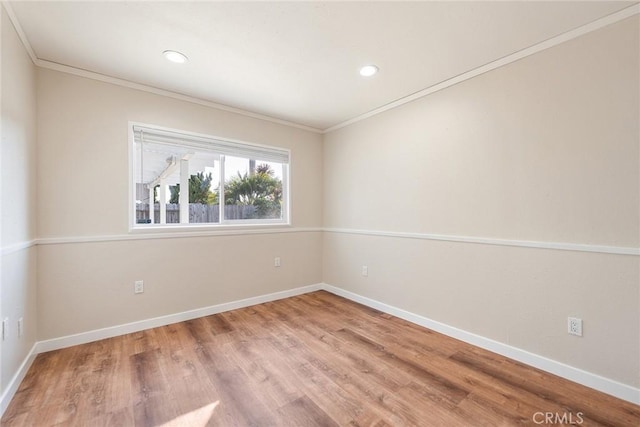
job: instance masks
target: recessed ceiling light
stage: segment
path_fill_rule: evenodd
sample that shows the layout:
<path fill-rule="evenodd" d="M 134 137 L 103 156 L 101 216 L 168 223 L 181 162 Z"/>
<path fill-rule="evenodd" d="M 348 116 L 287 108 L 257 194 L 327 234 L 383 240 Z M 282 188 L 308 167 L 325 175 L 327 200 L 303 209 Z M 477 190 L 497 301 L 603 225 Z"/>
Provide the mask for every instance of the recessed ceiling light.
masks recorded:
<path fill-rule="evenodd" d="M 172 62 L 177 63 L 183 63 L 187 62 L 188 58 L 183 54 L 179 52 L 170 50 L 165 50 L 167 51 L 162 52 L 166 59 Z"/>
<path fill-rule="evenodd" d="M 375 65 L 366 65 L 360 68 L 360 75 L 366 77 L 370 77 L 376 74 L 379 70 L 379 68 Z"/>

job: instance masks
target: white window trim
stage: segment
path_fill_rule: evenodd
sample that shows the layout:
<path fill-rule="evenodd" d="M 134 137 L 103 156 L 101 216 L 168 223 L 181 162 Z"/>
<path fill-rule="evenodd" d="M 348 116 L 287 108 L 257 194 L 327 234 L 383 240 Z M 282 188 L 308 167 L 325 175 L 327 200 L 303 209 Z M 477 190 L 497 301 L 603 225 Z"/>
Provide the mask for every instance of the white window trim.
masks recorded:
<path fill-rule="evenodd" d="M 137 224 L 135 212 L 136 202 L 136 190 L 134 181 L 135 173 L 135 149 L 134 126 L 156 129 L 162 131 L 178 133 L 195 137 L 246 145 L 258 148 L 273 149 L 274 146 L 260 144 L 177 129 L 133 121 L 128 121 L 128 149 L 129 153 L 128 196 L 128 233 L 171 233 L 189 231 L 235 230 L 292 227 L 290 210 L 291 190 L 291 185 L 289 181 L 291 174 L 291 165 L 292 161 L 291 150 L 279 147 L 277 148 L 288 152 L 289 163 L 283 165 L 282 189 L 283 193 L 282 206 L 282 219 L 256 219 L 234 220 L 223 220 L 225 215 L 221 214 L 220 223 L 158 224 Z M 220 206 L 223 206 L 224 198 L 224 179 L 220 182 L 221 190 Z M 224 177 L 224 169 L 223 162 L 221 162 L 221 176 Z"/>

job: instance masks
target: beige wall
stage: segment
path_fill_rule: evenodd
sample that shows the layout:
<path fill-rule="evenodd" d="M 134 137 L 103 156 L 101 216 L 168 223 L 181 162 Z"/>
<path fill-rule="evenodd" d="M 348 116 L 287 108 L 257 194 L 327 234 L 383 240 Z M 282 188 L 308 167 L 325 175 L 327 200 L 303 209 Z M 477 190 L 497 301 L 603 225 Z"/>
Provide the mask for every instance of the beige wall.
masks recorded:
<path fill-rule="evenodd" d="M 36 341 L 36 248 L 24 245 L 36 238 L 35 228 L 36 222 L 36 176 L 35 159 L 36 137 L 36 95 L 35 68 L 23 47 L 4 9 L 0 5 L 2 35 L 1 56 L 2 123 L 1 128 L 0 243 L 2 250 L 2 259 L 0 265 L 0 319 L 9 318 L 8 337 L 0 343 L 0 396 Z M 21 316 L 24 320 L 24 335 L 18 338 L 17 321 Z"/>
<path fill-rule="evenodd" d="M 46 69 L 35 70 L 2 9 L 2 177 L 0 241 L 4 249 L 36 238 L 43 239 L 37 248 L 3 251 L 0 279 L 0 317 L 25 317 L 26 336 L 1 343 L 1 392 L 36 339 L 45 340 L 313 284 L 322 281 L 441 322 L 628 384 L 640 387 L 640 268 L 637 256 L 540 249 L 302 230 L 308 227 L 439 234 L 474 237 L 628 247 L 639 247 L 640 165 L 638 30 L 637 16 L 324 136 L 187 102 Z M 128 120 L 292 149 L 292 233 L 125 240 L 128 230 Z M 586 336 L 578 338 L 566 335 L 566 316 L 583 317 Z M 133 295 L 133 280 L 145 280 L 145 294 Z M 273 268 L 273 257 L 282 257 L 282 268 Z M 360 276 L 360 266 L 369 265 L 369 277 Z M 81 242 L 106 236 L 116 240 Z"/>
<path fill-rule="evenodd" d="M 43 245 L 39 247 L 39 339 L 44 340 L 157 317 L 276 292 L 321 282 L 321 232 L 224 236 L 55 245 Z M 144 279 L 145 293 L 133 295 L 133 281 Z M 274 269 L 274 256 L 281 256 L 282 266 Z"/>
<path fill-rule="evenodd" d="M 128 233 L 128 120 L 291 149 L 292 222 L 295 227 L 319 227 L 322 220 L 322 158 L 321 135 L 277 124 L 154 94 L 46 69 L 38 69 L 38 144 L 39 198 L 38 233 L 40 238 L 114 235 Z"/>
<path fill-rule="evenodd" d="M 320 227 L 322 219 L 322 156 L 321 135 L 158 95 L 41 68 L 38 73 L 38 163 L 39 181 L 38 231 L 40 239 L 69 238 L 76 243 L 39 245 L 39 276 L 38 285 L 39 317 L 38 337 L 43 340 L 151 318 L 321 282 L 321 234 L 317 231 L 304 231 L 299 229 Z M 120 236 L 128 234 L 128 121 L 135 121 L 291 149 L 292 225 L 299 232 L 256 235 L 222 236 L 83 243 L 77 240 L 99 236 Z M 133 295 L 134 280 L 145 280 L 145 294 Z M 275 255 L 282 258 L 282 267 L 276 269 L 273 265 Z"/>
<path fill-rule="evenodd" d="M 638 65 L 637 16 L 436 93 L 420 100 L 326 135 L 325 142 L 325 226 L 451 234 L 525 240 L 537 240 L 637 247 L 640 240 L 640 224 L 638 220 Z"/>
<path fill-rule="evenodd" d="M 324 151 L 325 208 L 324 225 L 331 228 L 437 234 L 502 239 L 629 247 L 638 247 L 640 235 L 639 140 L 639 44 L 638 17 L 633 17 L 371 118 L 325 135 Z M 324 281 L 435 320 L 637 387 L 640 383 L 640 276 L 637 256 L 617 255 L 330 233 L 324 233 Z M 566 316 L 583 317 L 585 336 L 580 339 L 566 334 Z M 360 277 L 360 266 L 369 265 L 369 278 Z"/>

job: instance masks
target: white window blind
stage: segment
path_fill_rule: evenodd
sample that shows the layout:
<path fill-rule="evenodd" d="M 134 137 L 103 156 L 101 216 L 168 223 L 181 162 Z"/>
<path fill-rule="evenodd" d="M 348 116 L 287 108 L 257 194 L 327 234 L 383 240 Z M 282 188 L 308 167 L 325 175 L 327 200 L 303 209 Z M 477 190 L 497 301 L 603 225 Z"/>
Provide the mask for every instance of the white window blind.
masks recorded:
<path fill-rule="evenodd" d="M 157 129 L 137 125 L 133 126 L 134 136 L 135 143 L 160 143 L 185 146 L 212 151 L 225 155 L 289 164 L 289 151 L 284 149 L 250 144 L 243 142 L 237 142 L 171 131 Z"/>

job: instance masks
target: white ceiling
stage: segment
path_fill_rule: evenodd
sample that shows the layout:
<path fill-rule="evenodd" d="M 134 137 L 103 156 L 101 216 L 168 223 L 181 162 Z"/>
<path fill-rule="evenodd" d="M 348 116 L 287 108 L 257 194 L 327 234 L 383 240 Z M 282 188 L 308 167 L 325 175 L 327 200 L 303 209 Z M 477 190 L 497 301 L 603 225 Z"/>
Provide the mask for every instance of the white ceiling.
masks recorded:
<path fill-rule="evenodd" d="M 637 2 L 479 2 L 109 2 L 101 1 L 67 2 L 48 1 L 44 2 L 9 2 L 16 18 L 38 59 L 118 78 L 320 129 L 325 129 L 503 57 L 630 6 Z M 191 59 L 184 65 L 169 63 L 161 54 L 168 48 L 182 52 Z M 372 78 L 359 77 L 358 68 L 368 62 L 380 66 L 380 73 Z"/>

